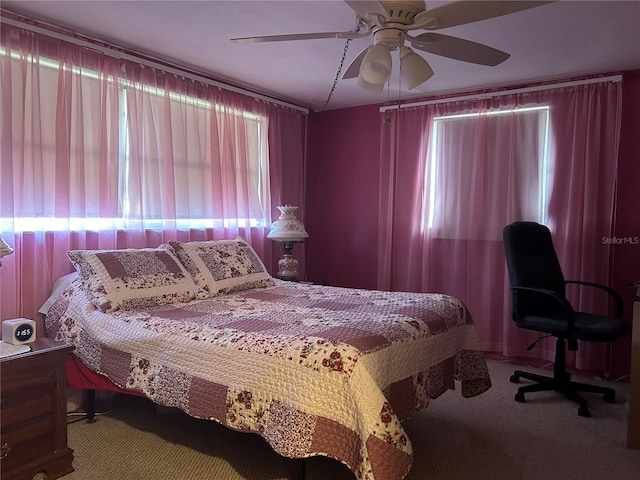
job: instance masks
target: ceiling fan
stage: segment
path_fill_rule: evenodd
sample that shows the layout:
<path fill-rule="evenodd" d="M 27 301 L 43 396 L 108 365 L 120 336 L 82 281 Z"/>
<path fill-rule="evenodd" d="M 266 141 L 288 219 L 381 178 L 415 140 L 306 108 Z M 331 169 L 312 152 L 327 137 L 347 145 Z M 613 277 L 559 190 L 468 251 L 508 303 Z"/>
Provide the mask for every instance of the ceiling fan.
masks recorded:
<path fill-rule="evenodd" d="M 489 66 L 495 66 L 505 61 L 510 54 L 483 44 L 434 32 L 433 31 L 506 15 L 553 2 L 547 1 L 506 0 L 488 1 L 455 1 L 428 10 L 424 0 L 343 0 L 356 13 L 357 29 L 349 32 L 321 32 L 232 38 L 232 42 L 267 42 L 331 38 L 352 39 L 373 36 L 373 44 L 362 50 L 345 70 L 342 79 L 357 78 L 363 88 L 380 93 L 390 76 L 392 63 L 391 52 L 399 50 L 400 71 L 404 86 L 410 90 L 427 81 L 434 73 L 424 58 L 416 53 L 414 49 L 462 61 Z M 408 32 L 421 29 L 428 31 L 414 36 Z"/>

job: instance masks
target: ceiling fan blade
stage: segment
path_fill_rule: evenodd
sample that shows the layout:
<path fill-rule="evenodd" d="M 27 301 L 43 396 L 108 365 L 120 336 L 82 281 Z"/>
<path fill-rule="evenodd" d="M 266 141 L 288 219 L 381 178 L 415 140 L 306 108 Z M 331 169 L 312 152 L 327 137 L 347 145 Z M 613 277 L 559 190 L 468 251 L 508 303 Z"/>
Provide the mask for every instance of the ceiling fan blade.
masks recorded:
<path fill-rule="evenodd" d="M 518 0 L 514 1 L 505 0 L 491 1 L 483 1 L 466 0 L 454 2 L 437 7 L 428 11 L 429 16 L 436 18 L 438 22 L 437 26 L 429 27 L 429 30 L 437 30 L 470 23 L 501 16 L 533 8 L 550 3 L 555 3 L 552 1 L 522 1 Z"/>
<path fill-rule="evenodd" d="M 341 79 L 348 79 L 358 77 L 361 64 L 366 54 L 370 47 L 366 47 L 354 58 L 345 71 Z"/>
<path fill-rule="evenodd" d="M 388 15 L 386 8 L 377 0 L 344 0 L 346 4 L 354 10 L 356 14 L 360 15 L 362 17 L 366 19 L 367 13 L 377 13 L 384 16 Z"/>
<path fill-rule="evenodd" d="M 413 37 L 407 36 L 407 38 L 415 48 L 426 52 L 454 59 L 471 63 L 489 66 L 495 66 L 503 62 L 510 57 L 510 54 L 488 46 L 467 40 L 442 34 L 429 32 Z"/>
<path fill-rule="evenodd" d="M 231 41 L 238 43 L 267 42 L 289 41 L 300 40 L 322 39 L 327 38 L 360 38 L 369 35 L 369 32 L 365 33 L 345 32 L 318 32 L 316 33 L 306 33 L 294 34 L 276 35 L 258 36 L 248 37 L 232 38 Z"/>

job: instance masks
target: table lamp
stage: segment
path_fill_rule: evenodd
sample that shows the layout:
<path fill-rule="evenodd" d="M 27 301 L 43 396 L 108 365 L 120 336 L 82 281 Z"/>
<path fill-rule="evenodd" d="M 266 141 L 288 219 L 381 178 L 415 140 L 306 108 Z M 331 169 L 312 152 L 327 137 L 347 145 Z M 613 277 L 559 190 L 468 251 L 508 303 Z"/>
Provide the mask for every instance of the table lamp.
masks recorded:
<path fill-rule="evenodd" d="M 284 252 L 283 256 L 278 262 L 278 271 L 276 276 L 284 280 L 297 281 L 299 261 L 292 254 L 294 243 L 302 243 L 308 235 L 303 224 L 296 218 L 295 213 L 298 208 L 297 206 L 285 205 L 277 207 L 281 213 L 278 219 L 272 223 L 270 232 L 268 233 L 267 237 L 274 241 L 282 243 Z"/>

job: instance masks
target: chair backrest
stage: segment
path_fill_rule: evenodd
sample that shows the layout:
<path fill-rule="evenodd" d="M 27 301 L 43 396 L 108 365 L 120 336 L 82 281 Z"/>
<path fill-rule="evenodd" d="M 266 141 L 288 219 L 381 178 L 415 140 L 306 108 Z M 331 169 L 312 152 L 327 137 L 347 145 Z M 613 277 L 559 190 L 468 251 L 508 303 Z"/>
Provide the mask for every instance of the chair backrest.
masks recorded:
<path fill-rule="evenodd" d="M 503 228 L 503 239 L 506 263 L 511 287 L 518 286 L 541 288 L 554 291 L 563 296 L 565 295 L 565 280 L 554 248 L 550 231 L 547 226 L 532 222 L 515 222 Z M 524 291 L 513 292 L 513 309 L 514 315 L 543 315 L 558 310 L 559 306 L 556 302 L 549 298 Z"/>

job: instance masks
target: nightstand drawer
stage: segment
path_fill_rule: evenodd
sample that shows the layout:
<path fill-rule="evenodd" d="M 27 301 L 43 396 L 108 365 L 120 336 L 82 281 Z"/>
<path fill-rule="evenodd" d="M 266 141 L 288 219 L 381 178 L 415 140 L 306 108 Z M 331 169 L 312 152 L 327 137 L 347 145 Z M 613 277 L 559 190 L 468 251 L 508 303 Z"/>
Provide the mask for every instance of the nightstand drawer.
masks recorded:
<path fill-rule="evenodd" d="M 10 471 L 17 467 L 22 466 L 46 456 L 54 451 L 53 434 L 54 429 L 53 418 L 51 415 L 45 415 L 8 427 L 3 427 L 0 443 L 3 457 L 0 461 L 0 467 L 3 472 Z"/>
<path fill-rule="evenodd" d="M 41 376 L 25 377 L 12 381 L 7 385 L 2 387 L 1 396 L 1 425 L 4 433 L 4 428 L 34 417 L 51 413 L 54 405 L 54 389 L 55 383 L 52 375 L 46 376 Z M 2 375 L 6 375 L 9 373 L 3 369 Z"/>

